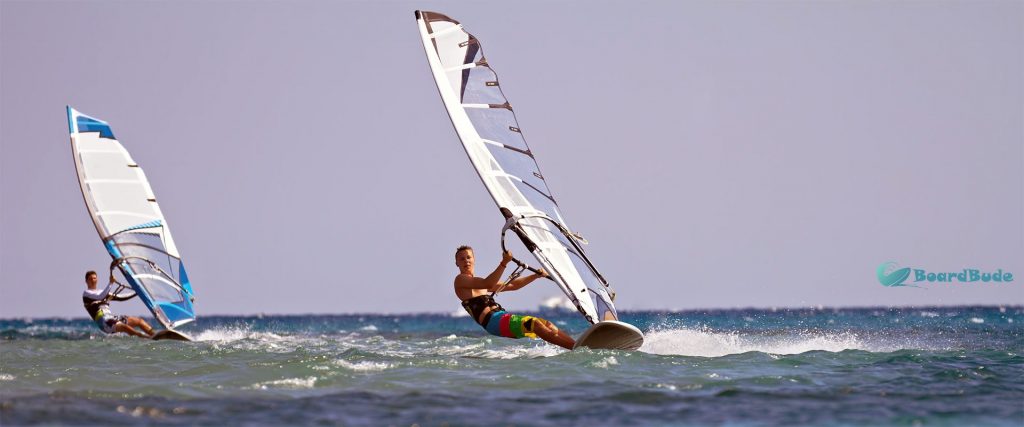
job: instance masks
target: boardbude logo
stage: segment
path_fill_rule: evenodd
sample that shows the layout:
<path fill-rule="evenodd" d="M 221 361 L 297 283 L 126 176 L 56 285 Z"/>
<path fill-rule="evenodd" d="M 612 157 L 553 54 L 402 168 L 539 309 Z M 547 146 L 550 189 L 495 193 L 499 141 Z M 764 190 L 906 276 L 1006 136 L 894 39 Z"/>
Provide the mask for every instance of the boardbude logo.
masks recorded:
<path fill-rule="evenodd" d="M 900 268 L 896 262 L 888 261 L 882 263 L 876 270 L 878 280 L 884 287 L 921 287 L 915 284 L 923 282 L 932 283 L 944 283 L 951 284 L 956 283 L 965 284 L 978 282 L 990 284 L 1008 283 L 1013 281 L 1013 274 L 999 269 L 992 271 L 984 271 L 980 269 L 964 268 L 954 271 L 932 272 L 922 269 L 913 269 L 909 267 Z M 906 283 L 912 272 L 914 276 L 912 284 Z"/>
<path fill-rule="evenodd" d="M 908 267 L 900 269 L 897 263 L 890 261 L 888 261 L 881 264 L 877 269 L 877 277 L 880 283 L 886 287 L 897 287 L 908 286 L 917 287 L 913 285 L 908 285 L 904 283 L 911 273 L 911 268 Z"/>

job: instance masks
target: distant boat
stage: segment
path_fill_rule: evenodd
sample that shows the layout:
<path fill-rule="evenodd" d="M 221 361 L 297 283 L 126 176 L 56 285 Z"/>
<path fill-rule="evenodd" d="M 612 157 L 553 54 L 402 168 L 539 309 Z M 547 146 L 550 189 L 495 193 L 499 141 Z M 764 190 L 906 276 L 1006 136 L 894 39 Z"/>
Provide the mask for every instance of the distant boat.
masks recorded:
<path fill-rule="evenodd" d="M 546 299 L 538 305 L 538 311 L 544 313 L 567 314 L 577 312 L 576 308 L 572 301 L 563 296 L 553 296 Z"/>

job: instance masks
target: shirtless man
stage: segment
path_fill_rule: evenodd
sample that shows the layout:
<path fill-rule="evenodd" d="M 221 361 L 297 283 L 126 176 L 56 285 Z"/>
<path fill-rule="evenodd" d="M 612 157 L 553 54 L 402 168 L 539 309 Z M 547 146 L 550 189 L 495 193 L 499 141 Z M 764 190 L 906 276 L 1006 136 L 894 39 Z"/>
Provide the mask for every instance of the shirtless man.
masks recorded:
<path fill-rule="evenodd" d="M 512 291 L 520 289 L 539 278 L 548 276 L 542 269 L 539 274 L 516 278 L 506 285 L 500 282 L 503 273 L 512 258 L 511 252 L 506 251 L 499 266 L 485 278 L 476 277 L 474 273 L 475 260 L 473 249 L 468 246 L 460 246 L 457 250 L 455 256 L 460 273 L 454 280 L 454 289 L 457 297 L 462 301 L 462 305 L 479 325 L 493 335 L 510 338 L 539 337 L 548 342 L 571 350 L 575 343 L 571 337 L 559 331 L 557 327 L 549 321 L 531 316 L 509 314 L 492 298 L 491 293 L 499 289 L 503 291 Z"/>
<path fill-rule="evenodd" d="M 85 278 L 87 288 L 83 293 L 83 303 L 90 316 L 104 333 L 111 334 L 119 332 L 145 338 L 152 338 L 154 331 L 143 319 L 137 317 L 120 315 L 114 315 L 108 305 L 108 301 L 123 301 L 134 297 L 134 295 L 123 297 L 112 293 L 114 282 L 113 276 L 110 283 L 102 290 L 97 289 L 98 277 L 96 271 L 87 271 Z M 145 332 L 140 332 L 135 328 L 139 328 Z"/>

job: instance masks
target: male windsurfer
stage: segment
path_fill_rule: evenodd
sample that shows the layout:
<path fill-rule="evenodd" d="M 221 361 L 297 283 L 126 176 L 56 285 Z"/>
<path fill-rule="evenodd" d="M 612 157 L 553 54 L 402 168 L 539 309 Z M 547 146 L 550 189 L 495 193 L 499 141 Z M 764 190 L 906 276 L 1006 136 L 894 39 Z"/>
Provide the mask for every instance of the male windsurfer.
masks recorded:
<path fill-rule="evenodd" d="M 520 289 L 538 278 L 547 276 L 543 269 L 537 274 L 517 278 L 506 284 L 499 282 L 508 264 L 513 258 L 510 252 L 506 251 L 499 266 L 485 278 L 476 277 L 474 273 L 475 260 L 473 249 L 468 246 L 460 246 L 455 253 L 456 263 L 460 271 L 454 282 L 455 293 L 474 320 L 491 334 L 509 338 L 539 337 L 548 342 L 571 350 L 575 343 L 571 337 L 560 331 L 552 322 L 536 317 L 507 313 L 492 297 L 491 292 L 501 289 L 501 291 L 512 291 Z"/>
<path fill-rule="evenodd" d="M 113 293 L 112 289 L 115 282 L 112 276 L 110 282 L 103 290 L 97 289 L 98 277 L 96 271 L 88 271 L 85 276 L 87 288 L 83 293 L 83 303 L 90 316 L 103 332 L 109 334 L 120 332 L 144 338 L 152 338 L 154 331 L 143 319 L 134 316 L 114 315 L 108 305 L 108 301 L 123 301 L 131 298 L 136 295 L 122 296 Z M 143 332 L 135 329 L 140 328 Z"/>

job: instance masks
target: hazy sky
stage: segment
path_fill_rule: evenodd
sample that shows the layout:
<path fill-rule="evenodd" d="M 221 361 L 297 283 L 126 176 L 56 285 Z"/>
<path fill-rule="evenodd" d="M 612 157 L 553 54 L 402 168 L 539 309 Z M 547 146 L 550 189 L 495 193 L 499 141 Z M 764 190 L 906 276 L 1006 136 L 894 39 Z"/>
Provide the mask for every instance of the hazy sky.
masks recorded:
<path fill-rule="evenodd" d="M 199 314 L 401 312 L 453 312 L 454 247 L 475 245 L 481 274 L 497 263 L 502 219 L 467 160 L 431 78 L 412 11 L 435 10 L 461 21 L 481 42 L 570 227 L 588 238 L 590 255 L 617 290 L 619 309 L 1024 303 L 1024 4 L 1018 1 L 836 2 L 390 2 L 374 1 L 74 2 L 1 0 L 0 16 L 0 316 L 85 316 L 80 300 L 84 270 L 105 270 L 110 262 L 83 204 L 72 161 L 64 106 L 105 120 L 148 175 L 189 269 Z M 874 271 L 885 260 L 931 271 L 1000 268 L 1017 276 L 1011 284 L 930 284 L 921 289 L 882 287 Z M 558 292 L 553 284 L 541 281 L 499 299 L 509 308 L 523 310 Z M 115 306 L 122 313 L 143 313 L 140 301 Z"/>

